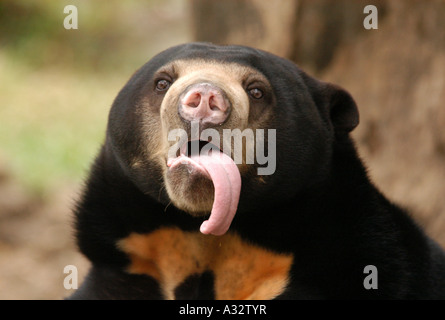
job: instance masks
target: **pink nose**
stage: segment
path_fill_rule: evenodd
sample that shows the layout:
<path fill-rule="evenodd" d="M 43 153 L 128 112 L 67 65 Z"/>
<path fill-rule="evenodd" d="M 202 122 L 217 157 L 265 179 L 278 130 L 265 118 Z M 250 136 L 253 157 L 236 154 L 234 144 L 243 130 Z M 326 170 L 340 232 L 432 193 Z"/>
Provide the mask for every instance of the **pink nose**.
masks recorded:
<path fill-rule="evenodd" d="M 179 114 L 184 120 L 191 121 L 198 121 L 209 124 L 216 125 L 222 124 L 227 118 L 230 112 L 230 105 L 224 96 L 222 90 L 212 84 L 206 83 L 199 83 L 188 89 L 180 102 L 179 109 Z"/>

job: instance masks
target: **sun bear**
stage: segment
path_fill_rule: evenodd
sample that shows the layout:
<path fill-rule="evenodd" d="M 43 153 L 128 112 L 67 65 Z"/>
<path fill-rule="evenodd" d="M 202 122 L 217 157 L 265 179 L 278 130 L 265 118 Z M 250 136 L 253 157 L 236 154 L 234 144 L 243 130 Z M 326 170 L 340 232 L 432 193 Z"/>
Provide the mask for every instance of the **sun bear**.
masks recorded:
<path fill-rule="evenodd" d="M 389 201 L 370 180 L 349 133 L 359 124 L 358 108 L 350 94 L 338 86 L 314 79 L 290 61 L 257 49 L 241 46 L 220 46 L 203 43 L 191 43 L 173 47 L 158 54 L 136 71 L 117 96 L 110 110 L 105 141 L 92 167 L 82 195 L 75 208 L 75 229 L 79 249 L 93 264 L 81 287 L 69 299 L 430 299 L 445 298 L 445 256 L 441 248 L 423 232 L 405 210 Z"/>

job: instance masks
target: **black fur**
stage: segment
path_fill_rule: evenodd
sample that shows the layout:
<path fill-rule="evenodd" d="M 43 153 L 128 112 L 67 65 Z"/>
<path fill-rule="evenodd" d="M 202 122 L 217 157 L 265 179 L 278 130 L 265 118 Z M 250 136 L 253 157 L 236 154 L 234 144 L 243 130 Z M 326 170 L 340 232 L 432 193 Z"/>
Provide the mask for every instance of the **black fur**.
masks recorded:
<path fill-rule="evenodd" d="M 136 72 L 119 94 L 112 107 L 106 141 L 93 167 L 82 197 L 75 212 L 77 237 L 80 250 L 90 259 L 94 266 L 81 288 L 70 298 L 74 299 L 145 298 L 161 298 L 158 283 L 147 276 L 130 275 L 123 271 L 130 259 L 116 247 L 116 241 L 134 232 L 148 233 L 163 226 L 177 226 L 184 230 L 197 231 L 203 219 L 193 217 L 169 204 L 168 197 L 160 182 L 162 178 L 159 168 L 149 162 L 136 174 L 127 169 L 127 160 L 134 153 L 140 152 L 139 145 L 143 135 L 139 120 L 131 110 L 151 84 L 153 73 L 161 66 L 176 59 L 204 59 L 233 62 L 254 67 L 266 76 L 272 85 L 275 104 L 267 106 L 273 108 L 274 118 L 270 128 L 277 128 L 277 169 L 274 175 L 265 177 L 266 183 L 261 184 L 250 177 L 243 177 L 239 208 L 229 231 L 259 246 L 281 253 L 293 253 L 295 258 L 288 287 L 279 299 L 336 299 L 340 298 L 425 299 L 445 298 L 445 255 L 438 245 L 428 238 L 404 210 L 387 200 L 370 181 L 348 133 L 358 124 L 358 115 L 354 101 L 344 90 L 311 78 L 291 62 L 259 50 L 238 46 L 223 47 L 206 44 L 186 44 L 166 50 L 155 57 Z M 213 275 L 205 273 L 189 279 L 176 290 L 177 297 L 188 298 L 214 297 L 210 285 Z M 378 289 L 366 290 L 362 284 L 366 275 L 362 272 L 367 264 L 378 267 Z"/>

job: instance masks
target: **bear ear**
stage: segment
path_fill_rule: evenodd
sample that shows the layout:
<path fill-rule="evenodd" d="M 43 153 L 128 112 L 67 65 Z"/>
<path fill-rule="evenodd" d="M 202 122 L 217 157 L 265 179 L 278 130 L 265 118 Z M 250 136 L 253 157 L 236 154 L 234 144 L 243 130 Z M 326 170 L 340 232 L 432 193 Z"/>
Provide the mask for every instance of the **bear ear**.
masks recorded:
<path fill-rule="evenodd" d="M 332 84 L 327 84 L 327 94 L 329 98 L 328 102 L 329 106 L 328 105 L 329 116 L 334 128 L 336 134 L 346 134 L 352 131 L 359 123 L 359 114 L 357 106 L 354 100 L 350 94 L 346 91 L 340 87 Z"/>

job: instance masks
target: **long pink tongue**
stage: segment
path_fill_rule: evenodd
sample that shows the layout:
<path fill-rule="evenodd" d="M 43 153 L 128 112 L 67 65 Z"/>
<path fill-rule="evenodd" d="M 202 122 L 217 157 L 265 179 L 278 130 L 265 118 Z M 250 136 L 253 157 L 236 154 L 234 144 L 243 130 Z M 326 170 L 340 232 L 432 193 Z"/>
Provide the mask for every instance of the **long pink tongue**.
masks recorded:
<path fill-rule="evenodd" d="M 224 153 L 211 151 L 210 155 L 202 155 L 198 157 L 191 157 L 203 166 L 209 174 L 214 186 L 215 191 L 214 196 L 214 202 L 209 220 L 204 221 L 199 230 L 204 234 L 223 235 L 229 228 L 237 210 L 241 186 L 241 179 L 239 171 L 236 165 L 232 159 Z"/>
<path fill-rule="evenodd" d="M 203 167 L 210 177 L 214 186 L 214 200 L 211 213 L 209 219 L 205 221 L 201 224 L 200 231 L 204 234 L 223 235 L 229 228 L 237 210 L 241 187 L 241 177 L 238 168 L 232 159 L 224 153 L 212 150 L 208 155 L 193 156 L 189 158 L 182 156 L 174 160 L 174 163 L 171 163 L 171 168 L 177 165 L 182 161 Z"/>

